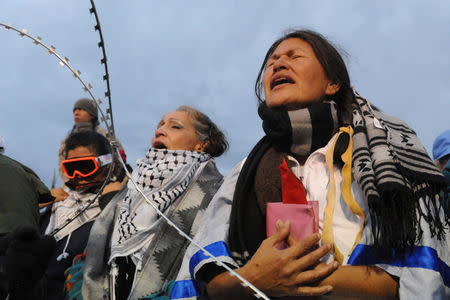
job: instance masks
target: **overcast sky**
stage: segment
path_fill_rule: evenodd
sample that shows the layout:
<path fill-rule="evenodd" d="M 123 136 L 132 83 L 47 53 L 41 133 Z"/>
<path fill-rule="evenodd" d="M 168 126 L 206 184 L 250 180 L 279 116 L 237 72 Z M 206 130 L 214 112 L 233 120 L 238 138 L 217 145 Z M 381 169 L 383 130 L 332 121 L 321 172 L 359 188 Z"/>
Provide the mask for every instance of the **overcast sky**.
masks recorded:
<path fill-rule="evenodd" d="M 288 28 L 308 28 L 322 33 L 347 53 L 346 60 L 353 86 L 364 96 L 386 112 L 402 118 L 414 128 L 430 154 L 434 138 L 450 126 L 450 1 L 444 1 L 239 1 L 142 1 L 97 0 L 96 4 L 105 40 L 111 80 L 111 87 L 116 133 L 127 152 L 130 164 L 145 154 L 161 116 L 183 104 L 193 105 L 209 115 L 228 135 L 231 147 L 225 155 L 217 160 L 222 173 L 226 173 L 247 154 L 262 135 L 261 123 L 256 111 L 256 99 L 253 92 L 254 81 L 263 58 L 270 44 Z M 73 124 L 72 111 L 74 101 L 87 95 L 78 81 L 41 47 L 11 31 L 0 30 L 0 134 L 4 137 L 7 154 L 34 169 L 46 184 L 50 184 L 53 171 L 57 166 L 57 149 Z M 94 16 L 89 14 L 90 2 L 86 0 L 0 0 L 0 22 L 27 29 L 32 36 L 40 36 L 44 42 L 55 46 L 58 53 L 69 58 L 72 66 L 82 72 L 82 78 L 92 84 L 96 98 L 103 97 L 106 86 L 102 79 L 104 69 L 100 63 L 101 51 L 97 48 L 98 34 L 94 30 Z"/>

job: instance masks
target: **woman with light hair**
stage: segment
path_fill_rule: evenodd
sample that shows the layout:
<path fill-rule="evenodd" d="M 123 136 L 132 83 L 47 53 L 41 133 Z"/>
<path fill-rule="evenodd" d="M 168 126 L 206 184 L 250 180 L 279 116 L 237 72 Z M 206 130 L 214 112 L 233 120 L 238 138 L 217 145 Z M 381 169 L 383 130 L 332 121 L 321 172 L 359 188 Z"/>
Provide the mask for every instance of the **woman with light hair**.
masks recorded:
<path fill-rule="evenodd" d="M 179 270 L 182 258 L 188 242 L 182 237 L 159 216 L 154 209 L 141 195 L 130 180 L 126 188 L 116 195 L 98 218 L 92 229 L 87 247 L 82 287 L 83 299 L 138 299 L 160 295 L 170 295 L 170 288 Z M 151 146 L 144 158 L 138 160 L 132 177 L 144 194 L 182 230 L 191 235 L 195 234 L 204 211 L 222 182 L 222 176 L 217 169 L 213 158 L 222 155 L 228 147 L 228 143 L 223 133 L 205 114 L 191 107 L 182 106 L 163 117 L 159 123 L 153 137 Z M 70 290 L 69 296 L 81 292 Z M 68 279 L 69 285 L 74 283 L 75 279 Z"/>

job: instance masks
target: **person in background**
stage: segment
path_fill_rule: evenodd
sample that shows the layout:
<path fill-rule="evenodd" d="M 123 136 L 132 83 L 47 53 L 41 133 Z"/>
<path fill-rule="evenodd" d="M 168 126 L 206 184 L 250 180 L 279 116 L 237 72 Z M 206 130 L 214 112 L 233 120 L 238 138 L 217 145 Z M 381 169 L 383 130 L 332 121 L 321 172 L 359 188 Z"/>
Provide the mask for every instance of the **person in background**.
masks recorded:
<path fill-rule="evenodd" d="M 435 140 L 433 144 L 433 157 L 437 166 L 443 173 L 448 183 L 447 194 L 446 199 L 444 194 L 439 195 L 445 200 L 445 210 L 448 216 L 450 213 L 450 130 L 446 130 L 446 131 L 439 135 Z"/>
<path fill-rule="evenodd" d="M 121 170 L 121 166 L 118 162 L 114 162 L 114 157 L 108 140 L 99 133 L 92 131 L 82 131 L 70 134 L 65 141 L 63 153 L 64 159 L 61 163 L 63 171 L 68 180 L 64 189 L 68 196 L 63 200 L 52 203 L 50 209 L 41 217 L 41 232 L 56 237 L 56 250 L 51 258 L 47 272 L 48 276 L 47 290 L 49 299 L 64 299 L 64 292 L 65 270 L 70 267 L 75 256 L 85 251 L 90 231 L 95 219 L 113 196 L 122 188 L 122 183 L 113 180 Z M 106 179 L 107 181 L 103 189 L 101 189 Z"/>
<path fill-rule="evenodd" d="M 85 98 L 81 98 L 75 102 L 73 109 L 74 126 L 71 133 L 85 131 L 94 131 L 101 134 L 106 137 L 107 131 L 101 127 L 100 127 L 98 119 L 98 111 L 97 107 L 93 101 L 89 99 Z"/>

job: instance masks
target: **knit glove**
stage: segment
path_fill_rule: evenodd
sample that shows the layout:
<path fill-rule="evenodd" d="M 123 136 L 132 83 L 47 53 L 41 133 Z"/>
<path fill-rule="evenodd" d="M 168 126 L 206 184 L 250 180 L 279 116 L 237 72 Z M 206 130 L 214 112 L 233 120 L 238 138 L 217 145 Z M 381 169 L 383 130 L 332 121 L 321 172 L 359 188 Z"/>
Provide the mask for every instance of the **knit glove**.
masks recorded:
<path fill-rule="evenodd" d="M 55 250 L 56 242 L 53 237 L 47 236 L 41 237 L 33 227 L 25 226 L 17 228 L 14 232 L 9 234 L 10 241 L 5 253 L 4 260 L 4 269 L 6 276 L 9 280 L 9 292 L 26 291 L 30 291 L 43 275 L 47 268 L 49 260 Z"/>

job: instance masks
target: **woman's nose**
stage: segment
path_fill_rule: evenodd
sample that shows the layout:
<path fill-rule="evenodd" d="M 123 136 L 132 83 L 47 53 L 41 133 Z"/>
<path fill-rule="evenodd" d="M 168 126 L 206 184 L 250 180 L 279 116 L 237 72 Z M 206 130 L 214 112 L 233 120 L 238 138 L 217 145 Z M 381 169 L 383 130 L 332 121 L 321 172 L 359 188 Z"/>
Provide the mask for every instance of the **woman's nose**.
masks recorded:
<path fill-rule="evenodd" d="M 272 68 L 273 66 L 273 71 L 276 72 L 282 70 L 287 69 L 287 62 L 285 57 L 283 56 L 281 56 L 274 62 Z"/>
<path fill-rule="evenodd" d="M 161 126 L 157 128 L 155 132 L 155 137 L 164 136 L 165 136 L 165 130 L 164 132 L 163 126 Z"/>

